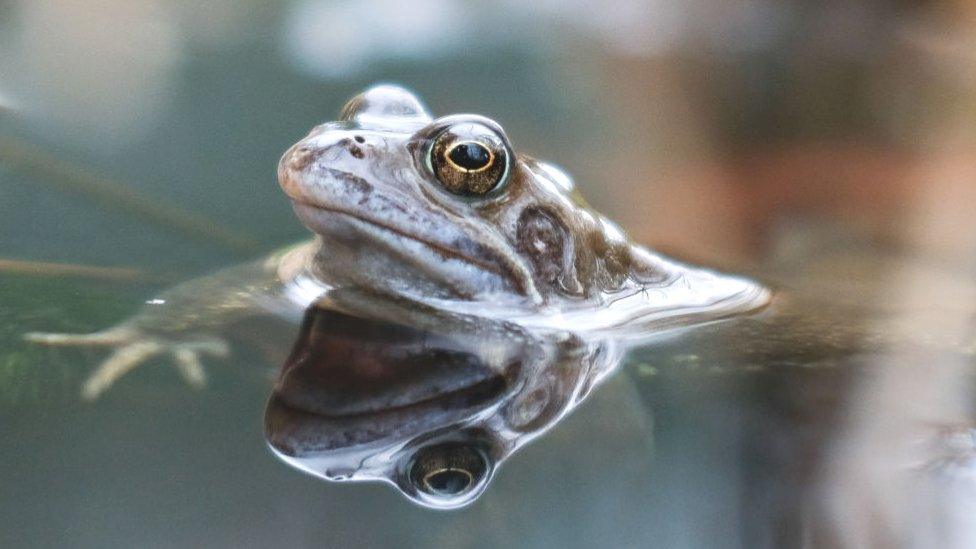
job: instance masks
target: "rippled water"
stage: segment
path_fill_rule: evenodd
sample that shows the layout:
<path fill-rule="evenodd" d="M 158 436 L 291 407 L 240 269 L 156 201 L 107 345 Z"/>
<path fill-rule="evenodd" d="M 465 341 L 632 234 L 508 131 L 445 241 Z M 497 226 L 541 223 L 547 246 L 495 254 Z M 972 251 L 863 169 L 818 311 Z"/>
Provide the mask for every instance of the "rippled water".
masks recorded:
<path fill-rule="evenodd" d="M 95 403 L 80 402 L 77 389 L 101 353 L 30 348 L 9 335 L 4 366 L 5 514 L 22 518 L 4 531 L 11 543 L 198 543 L 364 543 L 469 544 L 642 542 L 652 537 L 676 544 L 705 543 L 722 536 L 779 543 L 808 538 L 831 540 L 844 533 L 829 509 L 831 491 L 851 490 L 850 467 L 867 465 L 871 473 L 910 482 L 945 514 L 968 505 L 972 440 L 965 425 L 940 423 L 944 396 L 973 383 L 973 338 L 957 340 L 933 318 L 924 319 L 925 329 L 907 338 L 887 326 L 893 312 L 852 296 L 829 303 L 810 289 L 812 296 L 795 290 L 759 316 L 706 325 L 638 349 L 581 407 L 505 462 L 480 500 L 465 509 L 442 514 L 413 506 L 385 485 L 327 484 L 291 470 L 268 450 L 263 419 L 293 326 L 239 325 L 232 358 L 207 364 L 211 380 L 203 391 L 190 390 L 163 360 L 132 373 Z M 20 326 L 54 322 L 66 329 L 87 330 L 128 312 L 119 302 L 135 299 L 104 283 L 76 283 L 71 291 L 59 291 L 43 277 L 7 275 L 4 283 L 8 333 Z M 862 404 L 885 396 L 867 387 L 906 383 L 911 389 L 881 403 L 888 426 L 860 425 L 850 418 L 875 412 Z M 944 533 L 919 516 L 918 535 L 937 540 Z M 959 374 L 952 379 L 932 380 L 933 373 L 955 362 Z M 853 443 L 855 458 L 836 453 Z M 855 457 L 862 448 L 869 453 L 866 465 Z M 44 293 L 44 300 L 17 297 Z M 940 400 L 925 402 L 935 390 Z"/>

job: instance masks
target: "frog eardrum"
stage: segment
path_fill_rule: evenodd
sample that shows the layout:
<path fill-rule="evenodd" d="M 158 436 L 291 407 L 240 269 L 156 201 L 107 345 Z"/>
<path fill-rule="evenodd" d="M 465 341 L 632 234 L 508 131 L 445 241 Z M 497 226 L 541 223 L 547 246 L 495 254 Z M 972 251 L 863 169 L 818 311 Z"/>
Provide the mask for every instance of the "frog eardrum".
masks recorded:
<path fill-rule="evenodd" d="M 510 157 L 507 146 L 503 138 L 487 126 L 474 122 L 461 122 L 445 128 L 433 138 L 427 157 L 428 166 L 431 172 L 445 189 L 454 194 L 472 197 L 483 196 L 503 186 L 509 174 Z"/>

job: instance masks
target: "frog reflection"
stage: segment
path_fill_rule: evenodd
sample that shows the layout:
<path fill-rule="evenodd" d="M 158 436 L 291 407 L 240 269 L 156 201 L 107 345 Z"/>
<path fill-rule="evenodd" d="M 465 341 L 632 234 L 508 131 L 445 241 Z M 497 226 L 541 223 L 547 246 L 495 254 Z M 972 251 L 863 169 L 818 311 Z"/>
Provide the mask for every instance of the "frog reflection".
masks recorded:
<path fill-rule="evenodd" d="M 525 443 L 541 434 L 565 416 L 621 361 L 621 347 L 609 340 L 589 341 L 563 331 L 530 331 L 508 323 L 424 310 L 405 311 L 395 323 L 331 308 L 310 307 L 291 355 L 280 372 L 266 411 L 266 438 L 277 454 L 290 465 L 328 480 L 369 480 L 390 482 L 415 503 L 436 508 L 455 508 L 472 502 L 485 490 L 497 466 Z"/>

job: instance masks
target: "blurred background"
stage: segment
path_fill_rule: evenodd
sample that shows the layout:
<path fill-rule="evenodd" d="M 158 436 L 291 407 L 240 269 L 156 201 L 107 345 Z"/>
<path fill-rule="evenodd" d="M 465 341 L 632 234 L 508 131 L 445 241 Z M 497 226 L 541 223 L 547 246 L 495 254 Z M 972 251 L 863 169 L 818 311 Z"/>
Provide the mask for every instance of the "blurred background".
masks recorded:
<path fill-rule="evenodd" d="M 67 193 L 113 211 L 125 211 L 126 194 L 207 219 L 243 251 L 301 236 L 274 182 L 274 167 L 280 152 L 316 123 L 334 118 L 343 101 L 372 82 L 394 81 L 418 90 L 435 113 L 480 112 L 501 121 L 519 149 L 566 167 L 592 202 L 642 241 L 706 257 L 739 260 L 774 250 L 788 232 L 809 232 L 814 225 L 844 226 L 845 237 L 902 244 L 921 238 L 901 220 L 923 194 L 950 193 L 952 174 L 972 169 L 975 8 L 966 2 L 772 2 L 760 1 L 615 2 L 612 8 L 588 1 L 470 3 L 452 0 L 423 0 L 406 5 L 382 0 L 352 1 L 237 2 L 9 0 L 0 5 L 0 83 L 6 176 L 14 183 L 36 164 L 45 163 L 43 180 L 27 186 L 5 185 L 3 228 L 5 253 L 28 258 L 126 264 L 164 259 L 167 266 L 203 267 L 208 262 L 185 248 L 180 256 L 149 227 L 181 232 L 163 219 L 131 219 L 141 230 L 126 231 L 77 210 L 86 203 L 60 199 Z M 54 210 L 73 230 L 38 222 L 37 212 Z M 100 193 L 77 180 L 100 179 Z M 75 172 L 72 182 L 56 177 L 58 170 Z M 43 251 L 22 231 L 46 241 Z"/>
<path fill-rule="evenodd" d="M 784 541 L 827 546 L 948 545 L 976 542 L 976 530 L 960 509 L 976 509 L 970 432 L 976 288 L 976 4 L 967 1 L 625 0 L 614 1 L 318 0 L 0 0 L 0 395 L 5 472 L 0 473 L 0 511 L 19 512 L 1 521 L 10 546 L 59 543 L 71 537 L 83 545 L 266 544 L 275 539 L 300 545 L 356 540 L 440 545 L 581 544 L 781 546 Z M 274 180 L 279 155 L 314 125 L 335 118 L 344 100 L 379 80 L 416 89 L 436 115 L 475 111 L 501 122 L 517 150 L 564 166 L 590 202 L 642 243 L 692 261 L 755 275 L 808 307 L 833 302 L 841 313 L 798 332 L 787 322 L 779 351 L 844 342 L 863 351 L 864 374 L 833 376 L 801 413 L 782 401 L 755 399 L 753 378 L 687 379 L 682 369 L 654 387 L 608 386 L 604 394 L 630 394 L 635 431 L 611 442 L 632 448 L 634 461 L 607 469 L 600 456 L 577 456 L 579 468 L 539 474 L 539 468 L 583 447 L 592 447 L 591 432 L 621 413 L 605 400 L 581 411 L 575 424 L 512 459 L 510 476 L 462 514 L 440 515 L 407 507 L 391 490 L 325 487 L 273 463 L 260 446 L 252 417 L 238 425 L 226 407 L 212 415 L 216 400 L 193 401 L 165 369 L 130 387 L 132 395 L 92 408 L 75 403 L 73 391 L 94 359 L 65 351 L 55 355 L 24 347 L 18 335 L 31 329 L 89 331 L 112 324 L 139 306 L 148 291 L 254 257 L 307 236 Z M 188 468 L 229 474 L 215 461 L 239 440 L 228 435 L 206 466 L 183 455 L 168 472 L 175 485 L 151 481 L 138 466 L 156 452 L 111 462 L 129 472 L 81 482 L 123 437 L 150 437 L 132 418 L 163 418 L 182 399 L 193 417 L 210 416 L 192 436 L 180 430 L 179 414 L 154 426 L 164 452 L 234 431 L 248 437 L 249 475 L 220 479 L 211 500 L 184 499 Z M 927 484 L 924 511 L 902 504 L 920 497 L 887 474 L 918 435 L 897 418 L 947 434 L 956 469 L 948 496 Z M 830 419 L 830 445 L 822 432 L 764 461 L 749 453 L 719 456 L 743 441 L 746 424 L 786 410 Z M 775 465 L 827 453 L 801 475 L 820 495 L 812 507 L 804 495 L 779 500 L 739 470 L 742 463 Z M 264 374 L 250 373 L 251 393 L 234 392 L 233 374 L 224 373 L 214 389 L 246 414 L 260 409 Z M 650 448 L 650 417 L 664 414 L 683 444 Z M 539 515 L 552 504 L 544 494 L 582 482 L 558 519 Z M 636 474 L 655 496 L 592 472 Z M 797 384 L 792 369 L 767 386 L 773 395 Z M 347 516 L 385 525 L 369 534 L 334 517 Z M 232 501 L 251 509 L 233 519 L 214 519 Z M 728 406 L 700 410 L 711 390 Z M 262 496 L 242 488 L 250 477 L 264 480 Z M 675 425 L 689 405 L 702 423 Z M 159 516 L 142 500 L 163 492 Z M 789 521 L 773 511 L 796 504 Z M 65 464 L 80 446 L 86 459 Z M 259 513 L 261 496 L 278 502 Z M 718 426 L 737 417 L 733 433 Z M 857 332 L 838 329 L 857 318 Z M 303 492 L 290 501 L 281 487 Z"/>

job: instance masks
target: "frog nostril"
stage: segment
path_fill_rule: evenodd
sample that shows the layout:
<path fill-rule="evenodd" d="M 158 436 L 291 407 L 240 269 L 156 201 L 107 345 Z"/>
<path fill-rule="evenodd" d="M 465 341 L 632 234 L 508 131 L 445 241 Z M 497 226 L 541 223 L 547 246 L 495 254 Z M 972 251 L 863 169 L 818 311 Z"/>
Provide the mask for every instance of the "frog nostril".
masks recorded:
<path fill-rule="evenodd" d="M 346 148 L 352 156 L 358 159 L 362 159 L 365 155 L 362 149 L 358 146 L 356 142 L 359 142 L 359 136 L 355 136 L 355 143 L 353 139 L 345 138 L 339 140 L 336 144 L 337 146 Z"/>

